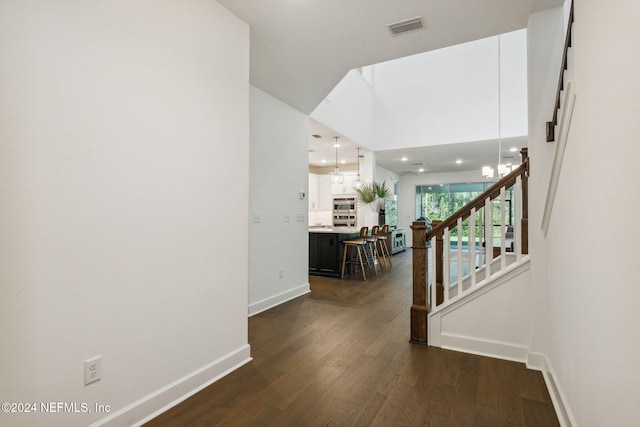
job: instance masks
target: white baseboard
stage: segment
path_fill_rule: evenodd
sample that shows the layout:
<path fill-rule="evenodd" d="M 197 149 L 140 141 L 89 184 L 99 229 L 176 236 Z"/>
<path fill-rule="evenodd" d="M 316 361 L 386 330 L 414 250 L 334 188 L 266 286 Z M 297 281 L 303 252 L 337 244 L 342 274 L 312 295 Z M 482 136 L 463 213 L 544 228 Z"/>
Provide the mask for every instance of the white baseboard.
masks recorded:
<path fill-rule="evenodd" d="M 533 370 L 537 370 L 543 372 L 547 372 L 546 358 L 544 354 L 533 352 L 528 353 L 528 359 L 526 363 L 527 368 Z"/>
<path fill-rule="evenodd" d="M 262 300 L 251 304 L 249 304 L 248 312 L 250 317 L 293 299 L 308 293 L 310 292 L 310 283 L 305 284 L 300 286 L 286 291 Z"/>
<path fill-rule="evenodd" d="M 90 427 L 107 426 L 139 426 L 147 422 L 223 377 L 252 360 L 250 353 L 250 347 L 248 344 L 244 346 L 165 386 L 129 405 L 90 425 Z"/>
<path fill-rule="evenodd" d="M 475 337 L 463 336 L 443 333 L 440 337 L 440 343 L 442 348 L 484 356 L 507 360 L 524 363 L 527 362 L 528 348 L 516 344 L 477 338 Z"/>
<path fill-rule="evenodd" d="M 525 363 L 528 369 L 541 371 L 561 427 L 574 427 L 576 424 L 554 370 L 546 355 L 541 353 L 531 352 L 525 347 L 501 342 L 447 334 L 441 334 L 440 343 L 442 348 L 501 359 Z"/>
<path fill-rule="evenodd" d="M 572 427 L 577 425 L 571 411 L 564 394 L 557 379 L 554 368 L 545 354 L 539 353 L 531 352 L 527 364 L 528 368 L 542 371 L 546 386 L 554 406 L 559 422 L 562 427 Z"/>

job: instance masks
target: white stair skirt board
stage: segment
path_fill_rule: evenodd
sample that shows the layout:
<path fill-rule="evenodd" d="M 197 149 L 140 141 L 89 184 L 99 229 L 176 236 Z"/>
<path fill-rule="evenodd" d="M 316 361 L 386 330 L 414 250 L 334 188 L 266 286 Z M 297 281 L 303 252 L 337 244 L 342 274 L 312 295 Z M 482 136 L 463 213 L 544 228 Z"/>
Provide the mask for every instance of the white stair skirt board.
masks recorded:
<path fill-rule="evenodd" d="M 305 284 L 297 287 L 280 293 L 249 305 L 248 312 L 249 317 L 253 316 L 276 306 L 310 292 L 310 283 Z"/>
<path fill-rule="evenodd" d="M 529 350 L 525 342 L 511 341 L 510 337 L 527 335 L 521 329 L 528 328 L 530 312 L 524 307 L 527 303 L 524 295 L 530 286 L 530 258 L 526 256 L 519 262 L 512 264 L 486 281 L 478 283 L 475 288 L 467 290 L 461 297 L 450 300 L 448 304 L 437 308 L 429 314 L 428 329 L 429 345 L 508 360 L 515 360 L 523 363 L 527 362 Z M 486 309 L 487 304 L 490 308 L 494 299 L 503 300 L 507 298 L 516 308 L 509 311 L 500 310 L 501 305 L 496 305 L 494 310 Z M 505 329 L 501 330 L 487 329 L 493 324 L 505 325 Z M 481 322 L 486 322 L 486 328 L 480 333 L 477 328 L 485 327 Z M 467 317 L 474 322 L 464 321 Z M 523 305 L 521 309 L 517 308 L 518 304 Z"/>
<path fill-rule="evenodd" d="M 562 427 L 572 427 L 577 425 L 567 402 L 565 395 L 560 386 L 554 369 L 545 354 L 533 352 L 530 352 L 527 364 L 527 368 L 541 371 L 548 391 L 555 409 L 559 422 Z"/>
<path fill-rule="evenodd" d="M 529 349 L 525 346 L 511 343 L 460 335 L 443 333 L 440 337 L 441 348 L 468 353 L 483 356 L 524 363 L 528 360 Z"/>
<path fill-rule="evenodd" d="M 235 370 L 252 360 L 250 353 L 250 346 L 247 344 L 234 351 L 171 383 L 153 392 L 98 421 L 90 425 L 90 427 L 105 426 L 139 426 L 149 421 L 169 409 L 183 401 Z"/>

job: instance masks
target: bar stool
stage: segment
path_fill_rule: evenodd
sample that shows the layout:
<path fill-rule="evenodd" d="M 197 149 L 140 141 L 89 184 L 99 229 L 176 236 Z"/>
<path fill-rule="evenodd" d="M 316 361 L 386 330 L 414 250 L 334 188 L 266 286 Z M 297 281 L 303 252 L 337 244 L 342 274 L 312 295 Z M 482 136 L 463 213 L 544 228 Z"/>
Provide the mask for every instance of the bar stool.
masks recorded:
<path fill-rule="evenodd" d="M 366 275 L 364 269 L 364 265 L 362 257 L 361 249 L 365 251 L 365 258 L 366 256 L 366 239 L 368 232 L 368 227 L 362 227 L 360 230 L 359 238 L 351 240 L 347 240 L 342 242 L 344 245 L 344 250 L 342 266 L 341 279 L 345 278 L 344 277 L 344 271 L 348 252 L 350 248 L 354 248 L 356 252 L 361 268 L 363 278 L 366 282 Z M 368 261 L 367 257 L 367 266 L 369 266 Z"/>
<path fill-rule="evenodd" d="M 382 262 L 380 261 L 378 247 L 377 249 L 378 243 L 378 236 L 379 226 L 376 225 L 371 228 L 371 234 L 365 238 L 367 245 L 369 249 L 373 266 L 374 273 L 377 275 L 378 274 L 375 266 L 377 260 L 380 267 L 382 273 L 384 270 Z"/>
<path fill-rule="evenodd" d="M 380 244 L 380 248 L 379 252 L 384 260 L 388 263 L 388 267 L 392 267 L 391 258 L 387 244 L 388 225 L 384 224 L 381 228 L 379 233 L 377 234 L 377 238 Z"/>

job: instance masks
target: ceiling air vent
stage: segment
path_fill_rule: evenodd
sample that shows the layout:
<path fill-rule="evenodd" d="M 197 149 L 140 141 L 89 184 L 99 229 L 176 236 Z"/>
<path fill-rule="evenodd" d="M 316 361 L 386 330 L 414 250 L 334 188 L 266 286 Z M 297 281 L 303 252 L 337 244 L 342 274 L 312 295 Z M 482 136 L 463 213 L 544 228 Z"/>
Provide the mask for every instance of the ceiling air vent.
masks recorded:
<path fill-rule="evenodd" d="M 420 16 L 417 17 L 386 25 L 394 36 L 395 35 L 410 31 L 419 29 L 423 27 L 422 21 Z"/>
<path fill-rule="evenodd" d="M 311 136 L 317 139 L 322 138 L 321 135 L 315 134 L 311 135 Z"/>

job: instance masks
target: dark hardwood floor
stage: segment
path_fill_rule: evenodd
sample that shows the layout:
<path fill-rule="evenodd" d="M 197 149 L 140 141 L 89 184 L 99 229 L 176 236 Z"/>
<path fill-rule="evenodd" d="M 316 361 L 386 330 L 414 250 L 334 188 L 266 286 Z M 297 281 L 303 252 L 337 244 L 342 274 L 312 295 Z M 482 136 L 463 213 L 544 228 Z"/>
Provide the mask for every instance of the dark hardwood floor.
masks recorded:
<path fill-rule="evenodd" d="M 558 421 L 540 372 L 528 370 L 523 364 L 417 345 L 409 343 L 409 313 L 411 293 L 411 251 L 393 256 L 393 269 L 364 282 L 359 277 L 342 280 L 310 277 L 312 292 L 249 319 L 249 340 L 254 360 L 149 422 L 147 426 L 426 426 L 558 426 Z"/>

